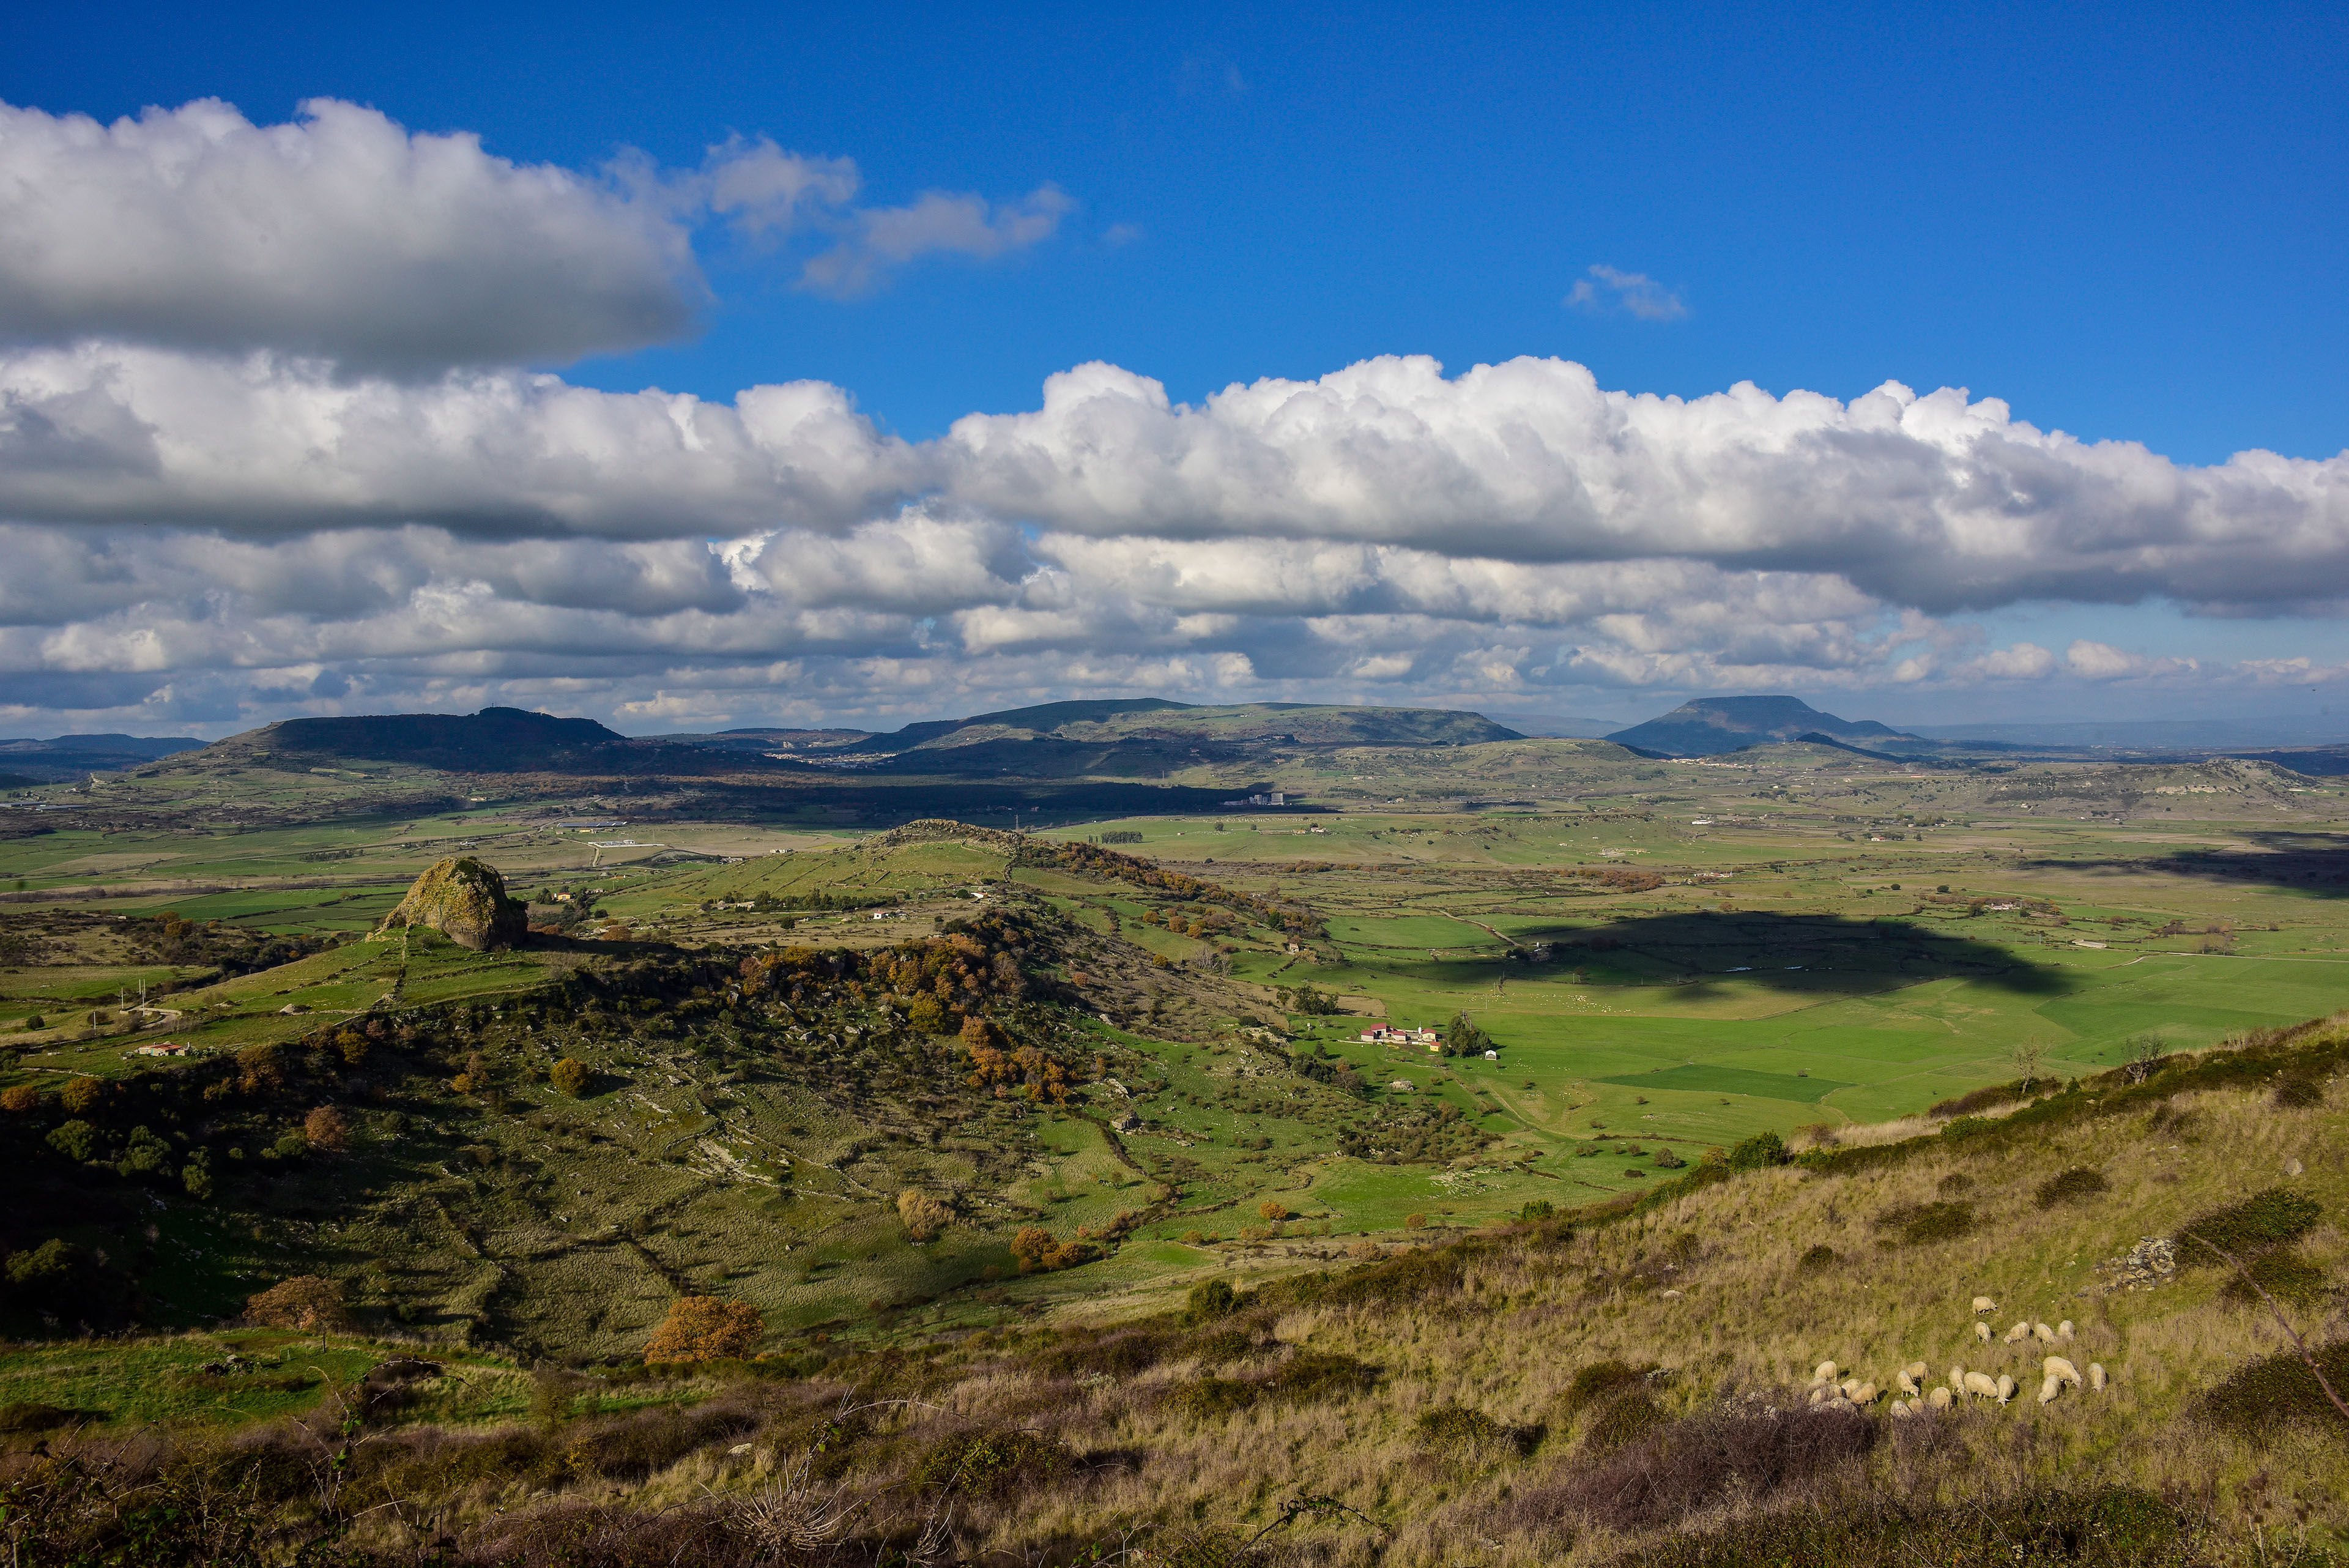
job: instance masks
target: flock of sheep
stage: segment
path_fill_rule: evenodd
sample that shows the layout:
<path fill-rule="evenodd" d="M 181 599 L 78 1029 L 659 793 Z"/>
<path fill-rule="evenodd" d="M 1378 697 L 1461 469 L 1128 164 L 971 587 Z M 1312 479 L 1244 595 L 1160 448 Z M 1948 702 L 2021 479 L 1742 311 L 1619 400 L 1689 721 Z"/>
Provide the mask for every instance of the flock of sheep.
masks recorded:
<path fill-rule="evenodd" d="M 1944 1409 L 1965 1397 L 1991 1398 L 2002 1407 L 2014 1397 L 2018 1386 L 2013 1376 L 2002 1373 L 1994 1378 L 1985 1373 L 1951 1366 L 1946 1386 L 1921 1386 L 1930 1368 L 1920 1360 L 1900 1369 L 1894 1379 L 1900 1395 L 1888 1407 L 1892 1417 L 1907 1418 L 1925 1409 Z M 1825 1361 L 1815 1370 L 1809 1396 L 1812 1405 L 1837 1404 L 1864 1408 L 1884 1396 L 1876 1383 L 1855 1376 L 1841 1376 L 1836 1361 Z M 2072 1361 L 2057 1354 L 2045 1356 L 2038 1401 L 2044 1406 L 2059 1397 L 2065 1386 L 2103 1391 L 2107 1373 L 2100 1363 L 2090 1363 L 2085 1379 Z M 2044 1323 L 2019 1321 L 2003 1335 L 2003 1344 L 2013 1345 L 2033 1338 L 2049 1345 L 2074 1339 L 2074 1324 L 2067 1319 L 2053 1328 Z M 1981 1314 L 1997 1310 L 1995 1301 L 1979 1295 L 1973 1299 L 1975 1336 L 1987 1345 L 1994 1333 Z"/>

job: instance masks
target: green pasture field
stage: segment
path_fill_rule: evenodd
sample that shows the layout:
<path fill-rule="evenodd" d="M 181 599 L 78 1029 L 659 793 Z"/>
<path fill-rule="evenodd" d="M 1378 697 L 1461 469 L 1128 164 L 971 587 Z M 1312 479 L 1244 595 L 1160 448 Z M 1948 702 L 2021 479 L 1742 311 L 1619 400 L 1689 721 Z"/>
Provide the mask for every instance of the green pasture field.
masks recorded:
<path fill-rule="evenodd" d="M 132 1428 L 162 1423 L 232 1428 L 302 1413 L 315 1407 L 334 1386 L 353 1384 L 385 1359 L 420 1354 L 417 1347 L 249 1328 L 129 1342 L 72 1342 L 0 1346 L 0 1405 L 39 1404 L 55 1407 L 101 1427 Z M 417 1385 L 418 1403 L 404 1409 L 402 1419 L 471 1424 L 516 1417 L 527 1407 L 531 1388 L 529 1376 L 501 1357 L 462 1353 L 452 1355 L 436 1347 L 422 1352 L 443 1366 L 443 1375 Z M 226 1373 L 205 1373 L 205 1365 L 223 1366 L 232 1355 L 250 1365 Z"/>
<path fill-rule="evenodd" d="M 508 1302 L 527 1344 L 624 1355 L 680 1288 L 717 1290 L 757 1303 L 779 1332 L 892 1316 L 962 1322 L 1397 1232 L 1414 1215 L 1438 1229 L 1483 1223 L 1537 1199 L 1568 1205 L 1654 1182 L 1660 1150 L 1688 1160 L 1760 1131 L 1884 1120 L 2034 1067 L 2064 1077 L 2115 1064 L 2138 1035 L 2190 1047 L 2349 1006 L 2349 851 L 2337 790 L 2235 781 L 2233 795 L 2145 796 L 2122 812 L 2093 810 L 2028 768 L 1994 779 L 1899 769 L 1842 756 L 1780 769 L 1609 763 L 1568 777 L 1571 745 L 1328 759 L 1328 779 L 1365 793 L 1340 811 L 1138 818 L 1046 836 L 1141 832 L 1124 849 L 1224 886 L 1304 904 L 1327 929 L 1292 955 L 1282 933 L 1250 926 L 1203 942 L 1143 921 L 1179 900 L 1129 885 L 1009 866 L 999 849 L 940 842 L 880 850 L 857 838 L 713 823 L 616 833 L 737 858 L 739 865 L 591 865 L 590 836 L 554 831 L 501 805 L 247 829 L 222 823 L 0 840 L 0 883 L 88 888 L 67 907 L 348 934 L 378 919 L 418 871 L 447 853 L 481 854 L 524 890 L 569 883 L 641 935 L 691 946 L 902 941 L 991 900 L 1039 898 L 1176 966 L 1227 968 L 1232 981 L 1334 992 L 1358 1013 L 1441 1026 L 1464 1012 L 1497 1043 L 1496 1063 L 1362 1043 L 1363 1018 L 1288 1017 L 1289 1033 L 1353 1066 L 1372 1088 L 1361 1102 L 1305 1076 L 1270 1040 L 1164 1041 L 1083 1021 L 1132 1098 L 1093 1085 L 1076 1106 L 999 1119 L 1018 1168 L 980 1181 L 978 1151 L 911 1136 L 861 1156 L 874 1129 L 781 1081 L 727 1084 L 718 1110 L 690 1037 L 655 1049 L 539 1024 L 514 1061 L 579 1054 L 599 1086 L 575 1103 L 517 1076 L 504 1113 L 454 1103 L 395 1148 L 333 1257 L 410 1256 L 435 1333 Z M 605 949 L 586 941 L 483 956 L 414 933 L 347 945 L 269 972 L 186 987 L 166 999 L 181 1018 L 135 1036 L 16 1039 L 23 1075 L 139 1071 L 138 1043 L 166 1038 L 223 1050 L 306 1034 L 324 1018 L 469 998 L 515 1000 Z M 298 1248 L 160 1219 L 161 1251 L 216 1310 L 233 1310 L 232 1283 L 290 1268 Z M 108 1007 L 120 988 L 204 978 L 142 964 L 0 971 L 0 1026 L 60 1002 Z M 976 1282 L 1022 1222 L 1067 1237 L 1147 1210 L 1154 1215 L 1112 1259 L 1068 1275 Z M 1490 1138 L 1454 1158 L 1394 1165 L 1338 1153 L 1342 1127 L 1371 1142 L 1440 1104 Z M 900 1184 L 957 1189 L 969 1201 L 938 1241 L 910 1244 L 890 1207 Z M 895 915 L 701 911 L 762 893 L 888 898 Z M 1540 801 L 1539 809 L 1428 809 L 1437 790 Z M 1292 1215 L 1278 1237 L 1241 1241 L 1268 1199 Z M 475 1217 L 454 1235 L 420 1195 Z"/>

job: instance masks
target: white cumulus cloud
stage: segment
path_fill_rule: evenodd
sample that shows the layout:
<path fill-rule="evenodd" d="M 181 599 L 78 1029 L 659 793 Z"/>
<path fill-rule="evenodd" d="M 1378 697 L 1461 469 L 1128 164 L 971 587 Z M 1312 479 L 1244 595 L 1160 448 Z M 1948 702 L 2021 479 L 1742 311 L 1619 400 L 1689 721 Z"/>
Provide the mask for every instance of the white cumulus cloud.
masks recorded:
<path fill-rule="evenodd" d="M 931 192 L 903 206 L 857 206 L 863 179 L 853 159 L 792 152 L 767 138 L 730 137 L 691 170 L 664 170 L 633 151 L 593 174 L 495 157 L 471 133 L 414 133 L 374 109 L 326 98 L 308 99 L 293 123 L 256 126 L 232 105 L 209 99 L 113 121 L 0 104 L 0 339 L 54 344 L 95 337 L 211 352 L 263 349 L 332 360 L 342 368 L 413 375 L 455 367 L 561 362 L 672 340 L 689 331 L 709 295 L 693 249 L 697 228 L 715 221 L 754 243 L 798 244 L 806 285 L 834 295 L 865 292 L 889 270 L 939 252 L 986 260 L 1042 243 L 1074 203 L 1053 185 L 1000 206 L 967 192 Z"/>
<path fill-rule="evenodd" d="M 473 134 L 413 134 L 373 109 L 317 98 L 290 124 L 257 127 L 229 105 L 211 99 L 113 122 L 0 105 L 0 335 L 43 341 L 103 335 L 212 350 L 267 346 L 389 368 L 556 359 L 664 341 L 688 328 L 705 295 L 686 230 L 662 202 L 633 200 L 605 184 L 552 166 L 518 164 L 486 153 Z"/>

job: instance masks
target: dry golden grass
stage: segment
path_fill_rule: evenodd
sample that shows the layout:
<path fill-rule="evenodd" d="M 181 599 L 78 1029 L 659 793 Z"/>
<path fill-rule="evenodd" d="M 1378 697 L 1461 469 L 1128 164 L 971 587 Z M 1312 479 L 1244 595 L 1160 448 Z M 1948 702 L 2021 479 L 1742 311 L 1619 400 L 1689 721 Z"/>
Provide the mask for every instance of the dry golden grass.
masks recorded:
<path fill-rule="evenodd" d="M 1544 1492 L 1590 1473 L 1589 1411 L 1572 1411 L 1566 1397 L 1578 1370 L 1610 1359 L 1658 1369 L 1645 1386 L 1667 1415 L 1690 1414 L 1744 1394 L 1794 1398 L 1827 1359 L 1888 1388 L 1906 1362 L 2015 1376 L 2016 1401 L 1886 1425 L 1875 1450 L 1775 1498 L 1719 1500 L 1679 1527 L 1722 1525 L 1798 1496 L 1950 1503 L 2044 1488 L 2139 1487 L 2208 1514 L 2210 1562 L 2270 1563 L 2270 1542 L 2349 1527 L 2349 1432 L 2290 1433 L 2262 1449 L 2192 1419 L 2192 1402 L 2240 1364 L 2286 1343 L 2270 1316 L 2220 1301 L 2221 1270 L 2194 1269 L 2152 1289 L 2116 1289 L 2100 1265 L 2206 1211 L 2283 1183 L 2323 1204 L 2328 1217 L 2299 1248 L 2339 1280 L 2349 1246 L 2349 1091 L 2335 1081 L 2316 1106 L 2281 1109 L 2266 1088 L 2179 1094 L 2158 1117 L 2141 1107 L 2002 1137 L 1931 1144 L 1904 1161 L 1839 1176 L 1781 1166 L 1703 1188 L 1651 1211 L 1557 1238 L 1530 1230 L 1497 1232 L 1472 1241 L 1459 1287 L 1421 1299 L 1353 1304 L 1268 1293 L 1299 1304 L 1244 1310 L 1224 1324 L 1255 1347 L 1220 1350 L 1154 1320 L 1173 1353 L 1136 1372 L 1088 1364 L 1091 1325 L 1072 1322 L 937 1349 L 926 1373 L 868 1362 L 858 1381 L 750 1386 L 771 1411 L 747 1453 L 705 1445 L 636 1483 L 581 1478 L 564 1495 L 652 1512 L 748 1499 L 801 1461 L 820 1411 L 874 1399 L 838 1483 L 862 1501 L 865 1523 L 907 1541 L 950 1509 L 965 1561 L 1035 1561 L 1144 1527 L 1162 1560 L 1188 1539 L 1247 1540 L 1299 1494 L 1337 1500 L 1359 1516 L 1316 1516 L 1276 1533 L 1299 1561 L 1385 1565 L 1602 1563 L 1643 1542 L 1565 1511 Z M 951 1433 L 1025 1427 L 1067 1445 L 1080 1463 L 1070 1478 L 950 1502 L 911 1484 L 922 1455 Z M 1207 1376 L 1245 1378 L 1301 1355 L 1350 1355 L 1381 1369 L 1376 1386 L 1200 1416 L 1169 1397 Z M 1423 1412 L 1467 1407 L 1540 1441 L 1430 1453 L 1415 1429 Z M 523 1482 L 481 1483 L 441 1504 L 437 1529 L 484 1524 L 546 1500 Z M 1884 1215 L 1939 1201 L 1971 1204 L 1975 1230 L 1953 1240 L 1906 1244 Z M 2108 1389 L 2036 1403 L 2040 1361 L 2051 1350 L 2112 1375 Z M 1995 1335 L 2017 1321 L 2075 1324 L 2070 1344 L 1980 1342 L 1971 1301 L 1992 1296 Z M 2109 1190 L 2042 1210 L 2033 1196 L 2046 1178 L 2075 1166 L 2100 1170 Z M 2344 1332 L 2338 1312 L 2298 1314 L 2312 1341 Z M 1818 1244 L 1839 1254 L 1824 1271 L 1796 1266 Z"/>

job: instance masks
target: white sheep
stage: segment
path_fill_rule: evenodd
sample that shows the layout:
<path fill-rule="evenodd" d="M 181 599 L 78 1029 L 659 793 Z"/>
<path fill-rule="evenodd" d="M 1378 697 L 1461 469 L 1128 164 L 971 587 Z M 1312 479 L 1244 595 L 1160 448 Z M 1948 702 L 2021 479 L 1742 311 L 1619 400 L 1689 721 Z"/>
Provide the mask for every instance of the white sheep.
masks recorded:
<path fill-rule="evenodd" d="M 1895 1401 L 1889 1408 L 1889 1414 L 1893 1417 L 1904 1419 L 1910 1417 L 1913 1413 L 1909 1406 L 1904 1402 Z"/>
<path fill-rule="evenodd" d="M 2015 1344 L 2031 1335 L 2031 1326 L 2028 1322 L 2016 1322 L 2003 1336 L 2003 1342 L 2007 1344 Z"/>
<path fill-rule="evenodd" d="M 2107 1373 L 2100 1363 L 2091 1362 L 2088 1370 L 2088 1386 L 2095 1391 L 2101 1392 L 2106 1388 L 2107 1381 Z"/>
<path fill-rule="evenodd" d="M 2058 1397 L 2064 1384 L 2063 1379 L 2051 1374 L 2044 1377 L 2038 1398 L 2040 1404 L 2044 1405 L 2052 1402 Z"/>
<path fill-rule="evenodd" d="M 1909 1364 L 1904 1370 L 1910 1378 L 1920 1380 L 1927 1376 L 1929 1372 L 1928 1363 L 1919 1360 Z"/>
<path fill-rule="evenodd" d="M 1862 1406 L 1872 1404 L 1880 1397 L 1880 1391 L 1873 1382 L 1858 1383 L 1847 1396 L 1853 1404 Z"/>
<path fill-rule="evenodd" d="M 1819 1386 L 1810 1388 L 1808 1403 L 1815 1405 L 1822 1403 L 1829 1390 L 1824 1386 Z"/>
<path fill-rule="evenodd" d="M 1992 1330 L 1988 1323 L 1977 1320 L 1972 1327 L 1979 1341 L 1987 1344 L 1992 1337 Z"/>
<path fill-rule="evenodd" d="M 2071 1361 L 2060 1356 L 2047 1356 L 2043 1363 L 2044 1374 L 2076 1387 L 2082 1385 L 2081 1376 Z"/>
<path fill-rule="evenodd" d="M 1962 1376 L 1962 1391 L 1970 1395 L 1994 1398 L 1998 1397 L 1999 1389 L 1998 1383 L 1984 1374 L 1978 1372 L 1967 1372 Z"/>
<path fill-rule="evenodd" d="M 1972 1310 L 1977 1314 L 1995 1311 L 1997 1304 L 1992 1299 L 1982 1295 L 1976 1295 L 1972 1301 Z"/>
<path fill-rule="evenodd" d="M 1896 1385 L 1904 1396 L 1916 1397 L 1920 1392 L 1919 1385 L 1908 1370 L 1904 1368 L 1896 1375 Z"/>
<path fill-rule="evenodd" d="M 1948 1409 L 1952 1400 L 1951 1388 L 1937 1386 L 1931 1389 L 1927 1397 L 1926 1402 L 1929 1407 L 1936 1410 Z"/>
<path fill-rule="evenodd" d="M 1813 1380 L 1814 1385 L 1824 1385 L 1837 1382 L 1838 1369 L 1837 1362 L 1830 1360 L 1820 1363 L 1815 1370 Z"/>
<path fill-rule="evenodd" d="M 2056 1337 L 2062 1341 L 2071 1341 L 2075 1336 L 2075 1325 L 2071 1320 L 2063 1320 L 2056 1327 Z"/>
<path fill-rule="evenodd" d="M 2002 1406 L 2011 1400 L 2016 1389 L 2014 1379 L 2009 1375 L 2002 1374 L 1997 1380 L 1996 1388 L 1998 1402 Z"/>
<path fill-rule="evenodd" d="M 1952 1366 L 1949 1376 L 1949 1386 L 1953 1392 L 1961 1393 L 1966 1391 L 1964 1369 L 1959 1366 Z"/>
<path fill-rule="evenodd" d="M 2044 1343 L 2054 1344 L 2057 1337 L 2055 1331 L 2043 1322 L 2034 1324 L 2032 1330 L 2033 1335 Z"/>

